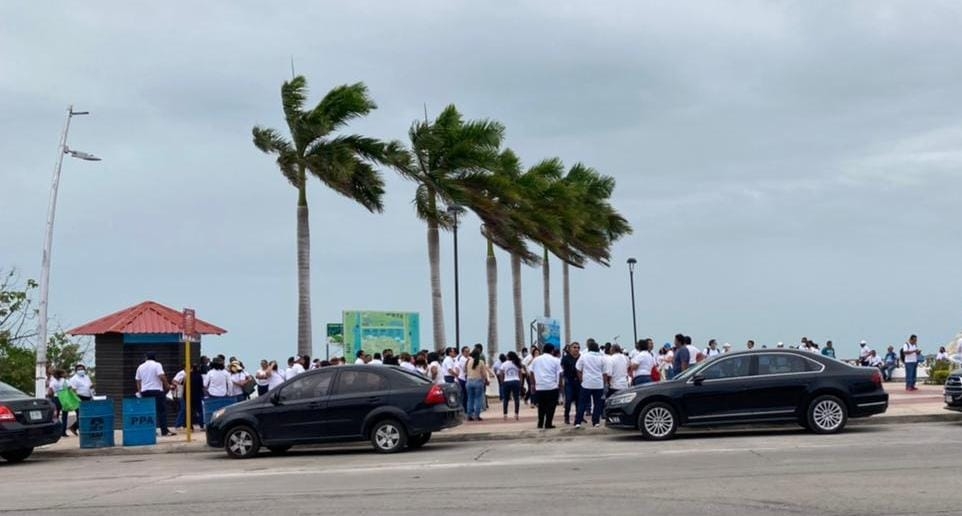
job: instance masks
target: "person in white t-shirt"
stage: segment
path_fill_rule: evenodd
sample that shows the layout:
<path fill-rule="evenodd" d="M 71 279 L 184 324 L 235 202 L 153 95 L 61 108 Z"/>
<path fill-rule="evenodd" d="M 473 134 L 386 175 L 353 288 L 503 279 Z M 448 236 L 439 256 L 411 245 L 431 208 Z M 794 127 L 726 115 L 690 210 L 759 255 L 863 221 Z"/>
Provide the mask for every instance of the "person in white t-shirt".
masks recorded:
<path fill-rule="evenodd" d="M 917 369 L 921 355 L 921 351 L 917 344 L 917 336 L 913 334 L 903 346 L 902 351 L 904 356 L 906 391 L 917 391 L 916 383 L 917 377 Z"/>
<path fill-rule="evenodd" d="M 434 384 L 438 385 L 448 383 L 443 373 L 443 365 L 437 360 L 440 358 L 438 352 L 429 352 L 427 358 L 427 364 L 425 372 L 425 376 Z"/>
<path fill-rule="evenodd" d="M 638 342 L 636 355 L 630 361 L 630 368 L 632 376 L 632 385 L 634 386 L 646 384 L 652 381 L 651 370 L 657 366 L 657 361 L 651 352 L 651 340 L 643 340 Z"/>
<path fill-rule="evenodd" d="M 231 380 L 228 391 L 228 396 L 236 398 L 239 402 L 247 399 L 247 395 L 244 390 L 245 388 L 251 380 L 250 376 L 244 369 L 241 363 L 236 360 L 229 365 L 230 379 Z"/>
<path fill-rule="evenodd" d="M 366 353 L 362 350 L 358 350 L 356 354 L 356 359 L 354 363 L 356 365 L 363 365 L 366 363 L 364 359 Z"/>
<path fill-rule="evenodd" d="M 268 387 L 268 392 L 273 390 L 285 382 L 286 379 L 283 371 L 279 369 L 278 365 L 275 361 L 271 361 L 268 365 L 267 373 Z"/>
<path fill-rule="evenodd" d="M 294 360 L 289 359 L 289 367 L 285 374 L 285 379 L 291 379 L 295 377 L 300 374 L 306 372 L 300 356 L 298 356 L 292 359 Z"/>
<path fill-rule="evenodd" d="M 444 380 L 447 383 L 456 383 L 460 371 L 458 367 L 457 354 L 456 348 L 448 347 L 445 351 L 445 356 L 440 365 L 440 370 Z"/>
<path fill-rule="evenodd" d="M 721 350 L 717 346 L 717 341 L 714 339 L 710 339 L 707 350 L 705 348 L 704 354 L 706 359 L 710 359 L 721 354 Z"/>
<path fill-rule="evenodd" d="M 559 398 L 559 387 L 562 371 L 560 359 L 553 355 L 555 349 L 553 344 L 545 344 L 543 353 L 531 361 L 529 377 L 533 391 L 537 394 L 538 412 L 538 429 L 554 429 L 553 419 Z M 605 360 L 599 356 L 600 360 Z"/>
<path fill-rule="evenodd" d="M 254 374 L 254 379 L 258 396 L 262 396 L 268 392 L 270 383 L 269 376 L 270 378 L 270 364 L 266 359 L 260 360 L 260 369 Z"/>
<path fill-rule="evenodd" d="M 692 340 L 690 336 L 685 336 L 684 339 L 686 347 L 689 353 L 689 368 L 694 366 L 700 361 L 704 359 L 704 355 L 700 349 L 692 344 Z"/>
<path fill-rule="evenodd" d="M 532 408 L 537 404 L 537 394 L 535 391 L 531 377 L 531 365 L 534 360 L 541 355 L 541 350 L 537 347 L 532 347 L 531 352 L 526 356 L 522 358 L 522 367 L 524 375 L 523 381 L 527 383 L 527 389 L 525 393 L 525 400 Z"/>
<path fill-rule="evenodd" d="M 608 376 L 608 392 L 605 394 L 607 399 L 626 389 L 629 387 L 629 359 L 624 353 L 619 343 L 612 346 L 612 354 L 609 358 L 608 363 L 609 367 Z"/>
<path fill-rule="evenodd" d="M 859 344 L 860 348 L 859 353 L 859 363 L 863 366 L 867 365 L 867 360 L 872 350 L 872 348 L 868 346 L 866 341 L 862 340 Z"/>
<path fill-rule="evenodd" d="M 149 397 L 154 398 L 156 406 L 156 415 L 157 425 L 160 429 L 163 436 L 176 435 L 168 430 L 166 414 L 166 393 L 170 390 L 170 386 L 161 364 L 157 362 L 155 353 L 151 352 L 146 354 L 146 360 L 136 369 L 135 378 L 138 397 Z"/>
<path fill-rule="evenodd" d="M 523 366 L 519 357 L 514 351 L 507 352 L 506 359 L 500 365 L 499 370 L 502 380 L 503 398 L 502 396 L 503 410 L 503 417 L 507 420 L 508 414 L 509 402 L 513 397 L 514 403 L 514 410 L 515 420 L 519 420 L 519 414 L 521 387 L 521 378 Z"/>
<path fill-rule="evenodd" d="M 225 368 L 224 363 L 219 360 L 214 360 L 211 364 L 206 378 L 204 388 L 209 398 L 227 398 L 230 393 L 231 375 Z"/>
<path fill-rule="evenodd" d="M 581 382 L 581 392 L 575 420 L 575 428 L 579 430 L 584 422 L 584 413 L 590 400 L 592 408 L 591 418 L 594 427 L 599 427 L 604 405 L 603 398 L 605 385 L 610 371 L 607 358 L 600 353 L 600 347 L 597 342 L 592 339 L 587 339 L 587 346 L 588 351 L 580 356 L 575 366 Z"/>

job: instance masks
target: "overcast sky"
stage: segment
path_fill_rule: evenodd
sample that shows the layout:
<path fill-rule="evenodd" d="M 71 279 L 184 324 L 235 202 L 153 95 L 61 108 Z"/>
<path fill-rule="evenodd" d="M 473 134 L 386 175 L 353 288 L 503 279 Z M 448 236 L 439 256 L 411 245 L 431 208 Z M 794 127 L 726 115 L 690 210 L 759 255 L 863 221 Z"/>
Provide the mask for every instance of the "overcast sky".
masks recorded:
<path fill-rule="evenodd" d="M 930 353 L 962 329 L 962 219 L 958 215 L 962 179 L 961 6 L 955 2 L 660 2 L 201 2 L 165 3 L 117 1 L 59 9 L 15 1 L 0 4 L 0 265 L 38 278 L 51 170 L 67 104 L 93 113 L 73 122 L 68 145 L 104 157 L 102 162 L 65 161 L 54 244 L 50 310 L 63 327 L 72 327 L 146 299 L 197 310 L 198 316 L 229 329 L 227 336 L 205 340 L 205 352 L 235 354 L 245 360 L 284 358 L 296 351 L 295 191 L 250 140 L 255 123 L 283 128 L 278 86 L 291 75 L 291 61 L 309 81 L 315 102 L 332 86 L 364 80 L 380 108 L 350 129 L 373 137 L 404 139 L 412 120 L 454 102 L 469 117 L 490 117 L 507 125 L 507 143 L 529 164 L 555 154 L 569 164 L 580 160 L 616 178 L 615 202 L 636 232 L 616 245 L 611 269 L 595 266 L 572 273 L 573 337 L 631 342 L 631 315 L 626 258 L 637 257 L 638 331 L 663 343 L 680 330 L 702 344 L 712 337 L 741 349 L 749 337 L 766 344 L 831 339 L 850 357 L 863 337 L 877 347 L 900 343 L 913 331 Z M 386 213 L 376 216 L 310 182 L 315 355 L 322 355 L 325 323 L 339 321 L 343 309 L 420 311 L 423 344 L 431 345 L 430 295 L 425 230 L 410 204 L 415 187 L 387 170 Z M 462 340 L 481 341 L 486 329 L 484 245 L 472 216 L 461 230 Z M 512 346 L 510 271 L 508 256 L 499 252 L 501 346 Z M 449 341 L 453 341 L 453 294 L 450 235 L 442 235 L 442 269 Z M 525 320 L 541 311 L 540 270 L 524 272 Z M 560 264 L 553 263 L 553 309 L 561 313 Z"/>

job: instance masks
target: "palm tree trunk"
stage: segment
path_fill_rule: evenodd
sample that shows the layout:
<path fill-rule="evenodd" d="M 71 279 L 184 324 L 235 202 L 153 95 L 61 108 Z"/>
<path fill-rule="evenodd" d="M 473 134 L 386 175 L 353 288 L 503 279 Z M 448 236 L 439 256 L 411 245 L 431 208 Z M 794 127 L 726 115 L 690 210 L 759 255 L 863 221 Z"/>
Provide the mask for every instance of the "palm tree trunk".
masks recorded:
<path fill-rule="evenodd" d="M 491 357 L 496 357 L 499 351 L 498 334 L 497 291 L 497 264 L 492 241 L 488 238 L 487 245 L 487 259 L 486 263 L 487 273 L 488 303 L 488 315 L 489 319 L 488 323 L 487 346 L 489 353 Z"/>
<path fill-rule="evenodd" d="M 300 356 L 312 355 L 312 333 L 311 310 L 310 281 L 310 243 L 309 214 L 306 196 L 306 184 L 302 175 L 297 208 L 297 225 L 296 229 L 297 251 L 298 286 L 298 338 L 297 351 Z"/>
<path fill-rule="evenodd" d="M 545 248 L 542 266 L 543 274 L 543 293 L 544 313 L 544 317 L 549 318 L 551 317 L 550 299 L 550 281 L 549 258 L 547 249 Z"/>
<path fill-rule="evenodd" d="M 514 323 L 515 335 L 515 351 L 520 355 L 522 347 L 525 347 L 523 314 L 522 305 L 521 266 L 521 258 L 516 254 L 512 254 L 511 259 L 511 263 L 513 290 Z"/>
<path fill-rule="evenodd" d="M 444 322 L 444 315 L 442 299 L 440 271 L 439 238 L 439 230 L 437 220 L 428 220 L 428 229 L 427 233 L 432 302 L 433 332 L 435 350 L 439 351 L 443 351 L 446 346 Z"/>
<path fill-rule="evenodd" d="M 564 328 L 564 340 L 563 345 L 571 344 L 571 324 L 570 301 L 569 270 L 569 264 L 565 261 L 563 264 L 563 306 Z"/>

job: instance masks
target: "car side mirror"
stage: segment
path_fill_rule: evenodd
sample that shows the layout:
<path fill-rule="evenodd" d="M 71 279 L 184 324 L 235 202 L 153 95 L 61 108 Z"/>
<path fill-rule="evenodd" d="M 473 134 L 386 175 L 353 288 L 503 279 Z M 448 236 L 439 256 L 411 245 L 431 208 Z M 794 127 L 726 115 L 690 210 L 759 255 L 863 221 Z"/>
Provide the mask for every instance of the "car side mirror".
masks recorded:
<path fill-rule="evenodd" d="M 701 375 L 695 375 L 692 380 L 693 380 L 694 385 L 699 386 L 701 386 L 705 380 L 705 377 Z"/>
<path fill-rule="evenodd" d="M 270 402 L 274 405 L 279 405 L 280 403 L 280 393 L 279 391 L 271 394 L 270 398 Z"/>

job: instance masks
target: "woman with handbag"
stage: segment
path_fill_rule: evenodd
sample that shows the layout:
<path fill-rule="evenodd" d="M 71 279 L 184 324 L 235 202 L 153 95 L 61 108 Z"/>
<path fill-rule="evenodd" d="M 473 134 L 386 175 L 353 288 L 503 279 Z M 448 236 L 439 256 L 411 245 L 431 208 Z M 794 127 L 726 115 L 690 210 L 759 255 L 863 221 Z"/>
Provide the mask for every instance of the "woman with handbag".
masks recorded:
<path fill-rule="evenodd" d="M 466 371 L 467 408 L 468 421 L 482 421 L 480 414 L 484 404 L 485 393 L 486 387 L 489 382 L 489 374 L 488 369 L 481 357 L 481 350 L 475 349 L 471 354 L 465 365 Z"/>

